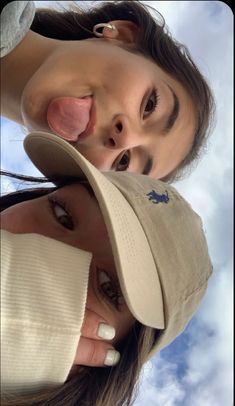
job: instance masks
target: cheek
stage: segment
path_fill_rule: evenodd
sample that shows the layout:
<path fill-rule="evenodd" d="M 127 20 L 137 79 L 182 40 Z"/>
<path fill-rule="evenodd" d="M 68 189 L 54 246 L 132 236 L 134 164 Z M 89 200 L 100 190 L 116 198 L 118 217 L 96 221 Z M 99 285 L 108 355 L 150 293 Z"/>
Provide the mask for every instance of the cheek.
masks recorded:
<path fill-rule="evenodd" d="M 1 213 L 1 228 L 5 230 L 16 234 L 25 233 L 29 233 L 36 232 L 37 227 L 38 228 L 36 219 L 35 219 L 33 214 L 33 210 L 27 205 L 17 205 L 10 208 Z"/>
<path fill-rule="evenodd" d="M 84 143 L 79 143 L 76 147 L 77 150 L 90 162 L 97 168 L 102 171 L 106 171 L 111 170 L 112 166 L 117 155 L 116 151 L 112 151 L 105 147 L 103 143 L 103 139 L 99 137 L 95 134 L 94 137 L 90 137 L 90 139 L 85 140 Z"/>
<path fill-rule="evenodd" d="M 48 103 L 53 97 L 65 95 L 67 96 L 72 95 L 80 97 L 78 93 L 80 86 L 84 84 L 84 76 L 83 72 L 81 73 L 78 67 L 81 63 L 81 58 L 74 44 L 72 51 L 65 49 L 55 51 L 54 53 L 47 58 L 30 79 L 25 88 L 25 95 L 30 94 L 39 96 L 39 100 L 35 102 L 41 102 L 42 98 L 46 96 Z M 86 62 L 85 66 L 87 71 L 89 66 Z M 71 47 L 71 44 L 67 44 Z"/>
<path fill-rule="evenodd" d="M 98 227 L 93 223 L 92 225 L 86 223 L 86 227 L 83 242 L 84 240 L 84 249 L 89 251 L 92 252 L 97 261 L 101 261 L 106 260 L 104 261 L 108 263 L 110 262 L 110 258 L 112 258 L 112 253 L 110 245 L 107 239 L 106 232 L 102 229 Z"/>
<path fill-rule="evenodd" d="M 94 258 L 96 258 L 96 261 L 104 261 L 108 263 L 113 259 L 112 251 L 108 235 L 104 221 L 101 213 L 98 207 L 96 202 L 93 202 L 91 206 L 87 208 L 85 205 L 81 208 L 80 216 L 80 220 L 78 226 L 79 233 L 78 237 L 80 245 L 80 248 L 88 251 L 93 253 Z M 87 202 L 88 207 L 90 202 Z"/>
<path fill-rule="evenodd" d="M 72 87 L 68 85 L 74 75 L 71 71 L 69 75 L 64 72 L 63 64 L 59 64 L 50 59 L 39 68 L 27 83 L 22 93 L 21 106 L 21 112 L 25 124 L 30 130 L 35 129 L 47 129 L 48 127 L 46 115 L 48 105 L 51 99 L 64 94 L 68 94 Z"/>

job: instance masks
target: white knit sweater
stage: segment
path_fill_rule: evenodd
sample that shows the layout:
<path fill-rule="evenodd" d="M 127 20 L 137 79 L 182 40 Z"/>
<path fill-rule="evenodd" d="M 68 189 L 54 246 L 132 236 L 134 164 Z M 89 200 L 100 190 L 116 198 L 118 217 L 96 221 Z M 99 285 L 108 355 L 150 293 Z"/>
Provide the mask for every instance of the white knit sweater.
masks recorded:
<path fill-rule="evenodd" d="M 4 57 L 9 53 L 22 41 L 29 30 L 33 20 L 35 12 L 35 6 L 33 1 L 11 1 L 4 7 L 1 13 L 0 30 L 0 35 L 1 39 L 0 44 L 0 57 Z"/>
<path fill-rule="evenodd" d="M 73 363 L 80 336 L 80 331 L 84 316 L 91 254 L 72 247 L 46 237 L 34 234 L 14 234 L 1 230 L 1 380 L 2 392 L 7 392 L 21 394 L 32 392 L 60 384 L 66 380 Z"/>

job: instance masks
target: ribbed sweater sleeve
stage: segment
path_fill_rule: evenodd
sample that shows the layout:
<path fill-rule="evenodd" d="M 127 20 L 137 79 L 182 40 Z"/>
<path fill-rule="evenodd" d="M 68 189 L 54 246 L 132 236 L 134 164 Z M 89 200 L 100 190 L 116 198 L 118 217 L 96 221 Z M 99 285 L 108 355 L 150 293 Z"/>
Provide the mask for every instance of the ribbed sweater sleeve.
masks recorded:
<path fill-rule="evenodd" d="M 83 321 L 87 291 L 89 270 L 91 254 L 46 237 L 34 234 L 14 234 L 1 230 L 1 384 L 3 392 L 18 393 L 26 393 L 39 390 L 61 384 L 66 380 L 73 363 L 80 336 L 80 331 Z"/>
<path fill-rule="evenodd" d="M 35 6 L 33 1 L 11 1 L 2 9 L 1 14 L 0 32 L 1 40 L 0 57 L 4 56 L 11 52 L 23 39 L 29 30 L 33 20 L 35 13 Z"/>

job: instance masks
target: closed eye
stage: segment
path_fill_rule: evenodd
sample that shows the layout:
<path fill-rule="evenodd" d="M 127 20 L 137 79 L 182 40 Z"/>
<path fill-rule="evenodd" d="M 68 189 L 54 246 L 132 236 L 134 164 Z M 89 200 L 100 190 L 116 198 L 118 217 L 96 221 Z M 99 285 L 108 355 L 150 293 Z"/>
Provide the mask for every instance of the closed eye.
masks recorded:
<path fill-rule="evenodd" d="M 64 203 L 60 201 L 60 202 L 53 196 L 48 196 L 48 198 L 52 212 L 56 220 L 62 227 L 67 229 L 70 230 L 74 230 L 74 225 L 73 220 L 71 216 L 67 211 Z"/>

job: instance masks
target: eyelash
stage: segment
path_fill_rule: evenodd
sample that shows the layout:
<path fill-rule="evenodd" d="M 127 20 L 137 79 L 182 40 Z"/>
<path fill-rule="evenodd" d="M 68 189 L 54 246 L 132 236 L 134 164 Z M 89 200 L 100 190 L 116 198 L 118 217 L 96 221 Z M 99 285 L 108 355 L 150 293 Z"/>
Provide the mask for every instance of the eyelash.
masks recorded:
<path fill-rule="evenodd" d="M 124 301 L 123 297 L 120 291 L 120 290 L 106 271 L 97 267 L 97 272 L 98 272 L 97 276 L 98 282 L 98 286 L 99 290 L 103 297 L 107 300 L 113 305 L 114 305 L 117 310 L 120 311 L 119 307 Z M 111 286 L 111 291 L 112 291 L 111 295 L 108 294 L 106 289 L 106 293 L 103 289 L 108 288 L 108 291 L 110 291 L 110 284 Z M 100 281 L 101 277 L 103 278 L 103 282 Z"/>
<path fill-rule="evenodd" d="M 146 106 L 147 106 L 149 101 L 152 96 L 154 96 L 153 105 L 153 106 L 150 112 L 146 113 L 148 114 L 143 116 L 145 117 L 148 116 L 153 113 L 156 109 L 159 103 L 159 99 L 160 97 L 157 89 L 155 87 L 148 98 L 147 102 L 144 109 L 145 112 Z"/>
<path fill-rule="evenodd" d="M 53 196 L 48 196 L 48 199 L 52 213 L 57 222 L 64 228 L 68 229 L 69 230 L 74 230 L 74 224 L 71 216 L 66 208 L 66 204 L 60 200 L 60 202 Z M 61 215 L 58 215 L 58 213 L 56 213 L 56 209 L 58 208 L 63 211 L 64 211 L 65 214 Z M 61 219 L 66 220 L 66 222 L 62 221 L 59 220 L 63 220 Z"/>
<path fill-rule="evenodd" d="M 130 151 L 128 150 L 129 151 L 125 151 L 118 163 L 116 169 L 116 171 L 126 171 L 128 169 L 130 162 Z M 120 163 L 125 156 L 127 153 L 128 155 L 128 162 L 124 163 L 124 166 L 120 169 L 118 169 L 118 165 L 120 165 Z"/>

